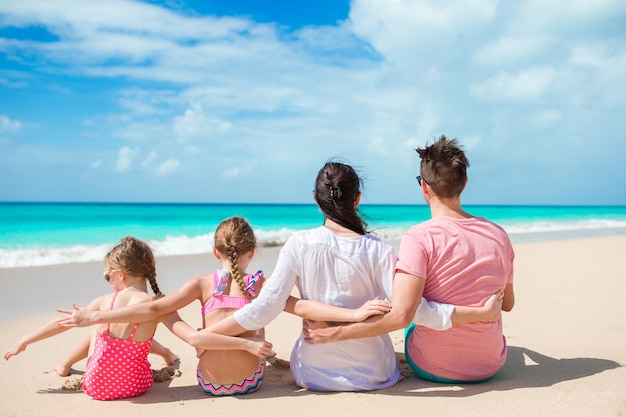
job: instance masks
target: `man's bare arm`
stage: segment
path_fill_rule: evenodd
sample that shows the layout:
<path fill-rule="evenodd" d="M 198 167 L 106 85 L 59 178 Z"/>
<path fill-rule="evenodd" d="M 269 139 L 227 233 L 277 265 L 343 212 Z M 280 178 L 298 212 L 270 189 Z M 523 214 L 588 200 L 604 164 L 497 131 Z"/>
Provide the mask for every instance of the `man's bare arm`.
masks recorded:
<path fill-rule="evenodd" d="M 373 316 L 363 322 L 333 327 L 315 328 L 306 320 L 304 330 L 305 340 L 309 343 L 324 343 L 350 339 L 376 336 L 409 326 L 416 312 L 421 300 L 425 282 L 423 278 L 399 271 L 394 276 L 392 310 L 384 315 Z"/>

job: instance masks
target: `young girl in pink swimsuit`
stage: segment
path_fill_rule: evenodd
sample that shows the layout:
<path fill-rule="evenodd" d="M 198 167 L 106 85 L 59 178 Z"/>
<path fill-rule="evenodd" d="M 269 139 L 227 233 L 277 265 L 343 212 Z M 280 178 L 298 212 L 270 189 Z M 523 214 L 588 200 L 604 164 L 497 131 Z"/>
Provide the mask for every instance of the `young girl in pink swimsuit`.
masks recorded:
<path fill-rule="evenodd" d="M 110 324 L 100 326 L 94 334 L 90 346 L 90 356 L 84 378 L 83 388 L 86 394 L 97 400 L 110 400 L 134 397 L 144 394 L 153 384 L 152 370 L 148 358 L 157 324 L 162 321 L 174 334 L 186 341 L 197 332 L 180 319 L 178 313 L 174 312 L 145 322 Z M 148 281 L 157 299 L 162 296 L 156 281 L 155 261 L 151 250 L 147 244 L 133 237 L 126 237 L 105 256 L 105 267 L 104 278 L 116 292 L 98 297 L 88 305 L 90 309 L 98 311 L 113 311 L 126 306 L 134 305 L 151 304 L 152 298 L 147 291 Z M 3 357 L 7 359 L 20 353 L 30 344 L 70 329 L 59 325 L 58 320 L 55 320 L 22 337 Z M 260 344 L 233 337 L 222 338 L 218 334 L 212 343 L 216 344 L 220 343 L 235 348 L 255 348 Z"/>

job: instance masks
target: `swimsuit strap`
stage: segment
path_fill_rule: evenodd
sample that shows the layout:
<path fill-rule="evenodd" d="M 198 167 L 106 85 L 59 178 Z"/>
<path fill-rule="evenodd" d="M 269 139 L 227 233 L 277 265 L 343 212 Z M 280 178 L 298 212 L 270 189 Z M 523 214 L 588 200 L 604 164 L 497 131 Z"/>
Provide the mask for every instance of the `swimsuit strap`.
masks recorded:
<path fill-rule="evenodd" d="M 230 272 L 225 269 L 221 269 L 214 272 L 214 289 L 213 296 L 218 296 L 222 295 L 228 284 L 230 280 Z"/>
<path fill-rule="evenodd" d="M 140 322 L 136 322 L 134 325 L 129 337 L 127 340 L 133 341 L 134 336 L 140 324 Z M 156 326 L 153 333 L 153 337 L 156 331 Z M 150 303 L 151 299 L 149 299 L 145 301 Z"/>
<path fill-rule="evenodd" d="M 115 293 L 112 298 L 110 306 L 110 310 L 113 310 L 114 304 L 114 303 L 119 292 L 115 292 Z M 107 323 L 106 329 L 106 333 L 107 337 L 109 335 L 110 327 L 110 323 Z"/>
<path fill-rule="evenodd" d="M 140 323 L 138 322 L 134 324 L 133 328 L 129 337 L 128 340 L 133 341 L 133 338 L 138 327 Z"/>
<path fill-rule="evenodd" d="M 263 273 L 262 270 L 258 270 L 255 274 L 248 274 L 247 279 L 247 283 L 246 288 L 254 298 L 255 296 L 256 298 L 257 294 L 254 285 L 258 282 L 264 279 Z"/>

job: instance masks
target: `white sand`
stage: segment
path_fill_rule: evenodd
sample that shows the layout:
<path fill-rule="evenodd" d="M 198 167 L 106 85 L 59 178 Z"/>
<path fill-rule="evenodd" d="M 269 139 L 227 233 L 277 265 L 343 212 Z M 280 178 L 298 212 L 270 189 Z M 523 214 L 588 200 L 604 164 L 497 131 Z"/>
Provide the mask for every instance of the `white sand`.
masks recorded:
<path fill-rule="evenodd" d="M 206 416 L 377 416 L 381 414 L 398 416 L 626 416 L 626 305 L 622 299 L 626 294 L 626 236 L 611 236 L 515 245 L 516 254 L 515 275 L 516 307 L 511 313 L 504 313 L 504 329 L 509 346 L 508 362 L 494 379 L 484 384 L 459 386 L 429 383 L 414 377 L 402 361 L 401 370 L 407 378 L 392 388 L 366 393 L 317 393 L 299 389 L 294 383 L 289 371 L 275 366 L 269 367 L 262 387 L 258 392 L 244 396 L 216 398 L 208 397 L 198 389 L 195 378 L 195 351 L 162 328 L 157 331 L 157 339 L 180 355 L 182 376 L 168 382 L 158 383 L 143 396 L 134 399 L 105 402 L 93 400 L 83 393 L 61 390 L 64 381 L 76 377 L 61 378 L 51 370 L 69 348 L 88 333 L 89 329 L 74 329 L 54 338 L 34 344 L 20 355 L 2 363 L 0 375 L 3 403 L 0 416 Z M 48 267 L 0 269 L 0 349 L 4 352 L 23 334 L 56 317 L 55 307 L 69 307 L 73 300 L 84 305 L 96 296 L 109 290 L 101 277 L 102 263 L 91 263 Z M 210 255 L 162 258 L 158 260 L 159 282 L 164 292 L 170 292 L 194 275 L 213 270 L 217 265 Z M 292 345 L 299 333 L 300 319 L 284 313 L 267 327 L 267 337 L 274 345 L 279 359 L 288 361 Z M 252 266 L 271 273 L 279 248 L 268 248 L 260 251 Z M 194 326 L 200 326 L 199 303 L 182 309 L 181 315 Z M 392 333 L 398 358 L 402 359 L 402 332 Z M 154 368 L 161 368 L 160 358 L 150 356 Z M 81 361 L 74 368 L 82 373 L 87 361 Z"/>

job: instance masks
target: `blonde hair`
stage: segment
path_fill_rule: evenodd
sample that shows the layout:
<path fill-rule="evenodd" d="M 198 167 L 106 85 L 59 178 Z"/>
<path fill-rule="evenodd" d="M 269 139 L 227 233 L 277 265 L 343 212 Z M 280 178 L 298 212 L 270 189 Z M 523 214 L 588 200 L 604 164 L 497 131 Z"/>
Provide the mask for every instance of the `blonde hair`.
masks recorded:
<path fill-rule="evenodd" d="M 105 255 L 104 259 L 106 263 L 111 265 L 130 275 L 142 277 L 148 280 L 155 295 L 155 299 L 163 297 L 156 281 L 156 269 L 154 256 L 149 246 L 144 242 L 131 236 L 125 237 Z"/>
<path fill-rule="evenodd" d="M 252 228 L 246 220 L 240 217 L 231 217 L 221 222 L 216 229 L 214 239 L 214 247 L 219 253 L 228 257 L 230 265 L 230 273 L 244 295 L 250 300 L 254 298 L 252 294 L 247 290 L 239 268 L 239 256 L 246 253 L 256 248 L 256 240 Z"/>

